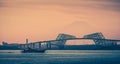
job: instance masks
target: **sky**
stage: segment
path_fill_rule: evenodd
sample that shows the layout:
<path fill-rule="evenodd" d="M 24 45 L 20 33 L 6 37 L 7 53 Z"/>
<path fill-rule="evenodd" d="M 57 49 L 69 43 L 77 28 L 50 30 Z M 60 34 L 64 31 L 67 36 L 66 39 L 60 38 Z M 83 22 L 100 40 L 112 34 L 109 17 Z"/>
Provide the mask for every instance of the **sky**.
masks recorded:
<path fill-rule="evenodd" d="M 120 0 L 0 0 L 0 43 L 3 41 L 5 41 L 9 43 L 24 43 L 26 38 L 28 38 L 30 42 L 38 41 L 43 40 L 52 40 L 56 38 L 59 33 L 63 33 L 73 35 L 77 37 L 83 37 L 84 35 L 93 33 L 98 32 L 102 32 L 106 38 L 113 39 L 120 39 L 120 30 L 119 26 L 120 22 Z"/>

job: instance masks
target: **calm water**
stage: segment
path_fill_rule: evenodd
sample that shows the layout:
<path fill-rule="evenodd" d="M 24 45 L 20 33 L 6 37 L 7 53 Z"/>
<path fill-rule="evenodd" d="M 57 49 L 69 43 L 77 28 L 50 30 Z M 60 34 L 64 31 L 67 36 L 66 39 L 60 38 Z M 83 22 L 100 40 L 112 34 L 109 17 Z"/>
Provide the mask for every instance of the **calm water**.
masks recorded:
<path fill-rule="evenodd" d="M 120 64 L 120 50 L 112 50 L 114 51 L 110 50 L 48 50 L 44 53 L 21 53 L 20 50 L 10 50 L 12 51 L 8 50 L 10 51 L 6 50 L 0 50 L 0 64 L 91 64 L 89 63 L 94 64 Z"/>

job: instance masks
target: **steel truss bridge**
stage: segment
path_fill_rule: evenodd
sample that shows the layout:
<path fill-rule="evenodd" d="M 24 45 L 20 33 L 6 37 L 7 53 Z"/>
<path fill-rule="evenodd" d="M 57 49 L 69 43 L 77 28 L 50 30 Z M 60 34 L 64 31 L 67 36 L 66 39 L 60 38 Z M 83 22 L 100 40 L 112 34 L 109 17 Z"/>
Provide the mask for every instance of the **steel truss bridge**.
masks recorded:
<path fill-rule="evenodd" d="M 63 48 L 66 42 L 66 41 L 71 40 L 93 40 L 95 44 L 95 45 L 104 46 L 113 46 L 117 45 L 118 42 L 120 42 L 120 40 L 110 39 L 106 39 L 101 32 L 98 32 L 96 33 L 85 35 L 81 38 L 78 38 L 72 35 L 66 34 L 59 34 L 55 40 L 49 40 L 43 41 L 33 42 L 25 44 L 22 45 L 21 48 L 27 48 L 25 47 L 35 48 L 39 48 L 43 47 L 44 49 L 44 47 L 49 48 L 51 48 L 52 45 L 57 46 L 59 48 Z M 45 46 L 42 46 L 43 43 Z"/>

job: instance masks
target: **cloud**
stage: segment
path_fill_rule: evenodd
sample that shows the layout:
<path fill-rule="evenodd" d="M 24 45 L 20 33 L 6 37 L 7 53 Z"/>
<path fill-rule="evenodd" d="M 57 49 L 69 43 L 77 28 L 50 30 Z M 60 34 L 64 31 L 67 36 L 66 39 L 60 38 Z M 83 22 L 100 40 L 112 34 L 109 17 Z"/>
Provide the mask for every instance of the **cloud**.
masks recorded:
<path fill-rule="evenodd" d="M 99 8 L 106 10 L 107 10 L 120 11 L 120 0 L 102 0 L 98 1 L 96 0 L 97 2 L 94 7 Z"/>
<path fill-rule="evenodd" d="M 71 8 L 69 7 L 79 7 L 77 8 L 81 7 L 96 8 L 98 8 L 99 10 L 99 8 L 107 10 L 114 10 L 119 11 L 120 9 L 120 0 L 62 0 L 64 1 L 58 0 L 15 0 L 17 1 L 11 0 L 0 0 L 0 6 L 3 7 L 22 7 L 31 6 L 29 7 L 34 6 L 48 5 L 59 6 L 63 6 L 67 8 L 67 7 Z"/>

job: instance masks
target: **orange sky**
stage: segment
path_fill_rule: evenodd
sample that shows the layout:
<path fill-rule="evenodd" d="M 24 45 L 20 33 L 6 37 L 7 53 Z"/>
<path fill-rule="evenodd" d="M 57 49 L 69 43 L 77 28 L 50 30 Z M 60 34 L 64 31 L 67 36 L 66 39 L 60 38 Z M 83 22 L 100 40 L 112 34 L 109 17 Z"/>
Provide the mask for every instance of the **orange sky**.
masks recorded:
<path fill-rule="evenodd" d="M 38 41 L 42 40 L 55 39 L 59 33 L 64 33 L 74 35 L 78 37 L 82 37 L 83 35 L 92 33 L 97 32 L 102 32 L 105 36 L 106 38 L 119 39 L 120 39 L 120 30 L 119 26 L 120 22 L 120 1 L 118 0 L 61 0 L 63 1 L 59 0 L 0 0 L 0 42 L 5 41 L 9 42 L 10 43 L 14 43 L 18 42 L 19 43 L 23 43 L 25 42 L 25 38 L 29 38 L 30 41 Z"/>

